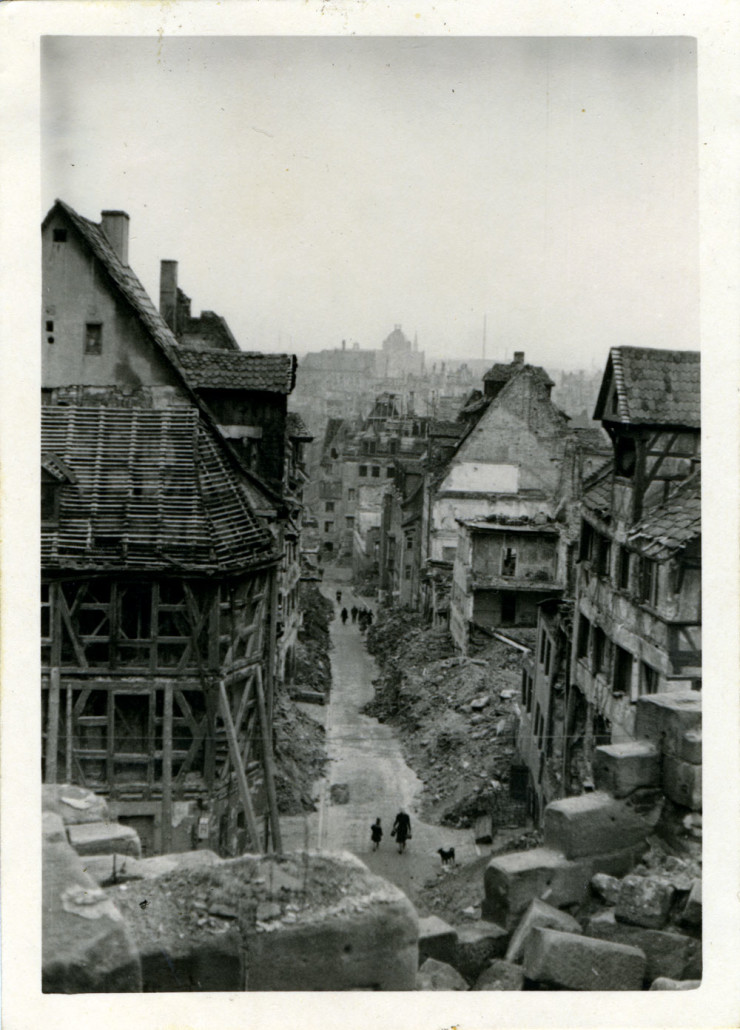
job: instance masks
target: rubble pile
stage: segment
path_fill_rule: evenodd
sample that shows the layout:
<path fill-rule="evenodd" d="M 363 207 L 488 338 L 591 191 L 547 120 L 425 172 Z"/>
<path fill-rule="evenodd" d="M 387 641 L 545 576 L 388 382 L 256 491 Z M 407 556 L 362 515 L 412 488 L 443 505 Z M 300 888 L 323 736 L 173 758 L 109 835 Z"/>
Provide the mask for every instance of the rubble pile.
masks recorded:
<path fill-rule="evenodd" d="M 382 675 L 375 682 L 375 697 L 365 708 L 364 713 L 397 726 L 407 762 L 424 782 L 421 813 L 424 820 L 459 827 L 471 827 L 477 818 L 495 811 L 498 801 L 507 795 L 509 768 L 514 753 L 517 722 L 516 700 L 521 676 L 521 653 L 493 639 L 474 658 L 454 656 L 454 647 L 447 631 L 425 628 L 419 616 L 396 608 L 381 612 L 377 623 L 368 631 L 368 649 L 376 658 Z"/>
<path fill-rule="evenodd" d="M 433 990 L 645 990 L 692 989 L 700 985 L 702 975 L 701 918 L 701 864 L 694 856 L 670 854 L 656 837 L 638 865 L 622 877 L 603 872 L 594 873 L 578 892 L 579 900 L 559 904 L 558 892 L 541 891 L 531 868 L 511 868 L 507 887 L 511 918 L 506 917 L 500 896 L 500 871 L 489 856 L 441 877 L 444 882 L 427 891 L 426 899 L 436 902 L 434 915 L 420 919 L 419 954 L 420 966 L 416 989 Z M 498 905 L 498 922 L 485 911 Z M 461 907 L 477 895 L 478 903 Z"/>
<path fill-rule="evenodd" d="M 321 778 L 328 758 L 325 745 L 325 728 L 288 698 L 282 690 L 276 696 L 274 710 L 274 753 L 276 766 L 275 781 L 279 813 L 293 815 L 316 810 L 312 790 L 315 781 Z"/>
<path fill-rule="evenodd" d="M 313 583 L 302 583 L 300 587 L 299 604 L 302 614 L 302 624 L 297 636 L 295 682 L 300 685 L 328 695 L 331 686 L 331 667 L 329 655 L 331 647 L 329 629 L 329 624 L 334 614 L 334 606 Z"/>

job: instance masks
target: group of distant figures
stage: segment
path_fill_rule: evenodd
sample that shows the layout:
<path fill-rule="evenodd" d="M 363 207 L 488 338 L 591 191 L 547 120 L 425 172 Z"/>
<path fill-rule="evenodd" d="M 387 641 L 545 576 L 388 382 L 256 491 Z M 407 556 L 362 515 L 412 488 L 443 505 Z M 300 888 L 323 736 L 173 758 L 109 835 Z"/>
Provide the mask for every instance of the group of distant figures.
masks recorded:
<path fill-rule="evenodd" d="M 357 624 L 362 633 L 373 624 L 373 614 L 371 610 L 365 606 L 358 608 L 355 604 L 349 610 L 345 607 L 341 608 L 340 616 L 343 626 L 346 625 L 350 617 L 352 625 Z M 340 605 L 342 598 L 342 592 L 337 590 L 336 597 L 337 604 Z"/>
<path fill-rule="evenodd" d="M 411 828 L 411 821 L 409 816 L 405 811 L 401 810 L 396 817 L 391 832 L 391 836 L 395 838 L 398 852 L 400 854 L 404 852 L 406 845 L 406 841 L 412 837 Z M 378 849 L 383 837 L 383 830 L 379 816 L 371 826 L 371 848 L 374 852 Z"/>

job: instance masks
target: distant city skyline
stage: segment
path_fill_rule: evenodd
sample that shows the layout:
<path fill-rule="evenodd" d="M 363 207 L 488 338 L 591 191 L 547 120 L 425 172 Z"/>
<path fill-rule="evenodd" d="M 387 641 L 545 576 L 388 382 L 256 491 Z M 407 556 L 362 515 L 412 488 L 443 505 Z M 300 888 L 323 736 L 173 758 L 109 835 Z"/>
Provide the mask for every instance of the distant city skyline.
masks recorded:
<path fill-rule="evenodd" d="M 193 311 L 214 310 L 225 317 L 243 349 L 308 353 L 357 340 L 363 349 L 377 349 L 396 323 L 432 360 L 480 358 L 486 318 L 486 359 L 502 360 L 523 349 L 531 362 L 557 368 L 602 368 L 610 345 L 698 348 L 699 343 L 696 81 L 695 42 L 688 38 L 282 37 L 59 37 L 42 40 L 42 215 L 59 196 L 88 218 L 99 221 L 101 209 L 124 209 L 131 215 L 130 261 L 156 303 L 160 259 L 178 260 L 180 285 L 193 301 Z"/>

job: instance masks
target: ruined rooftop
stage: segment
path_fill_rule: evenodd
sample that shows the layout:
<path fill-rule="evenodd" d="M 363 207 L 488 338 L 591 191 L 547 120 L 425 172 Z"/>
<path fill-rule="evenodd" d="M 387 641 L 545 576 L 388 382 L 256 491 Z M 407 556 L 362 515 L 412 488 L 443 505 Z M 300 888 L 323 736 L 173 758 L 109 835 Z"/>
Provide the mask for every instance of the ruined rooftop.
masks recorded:
<path fill-rule="evenodd" d="M 191 385 L 198 389 L 245 390 L 289 394 L 295 386 L 296 356 L 285 354 L 265 354 L 258 352 L 243 352 L 237 353 L 231 351 L 178 349 L 177 359 Z"/>
<path fill-rule="evenodd" d="M 651 510 L 644 517 L 632 530 L 629 535 L 629 542 L 640 550 L 645 556 L 659 560 L 665 559 L 701 537 L 701 476 L 698 470 L 676 489 L 666 502 Z"/>
<path fill-rule="evenodd" d="M 630 424 L 670 425 L 700 428 L 700 356 L 698 351 L 681 351 L 631 347 L 612 347 L 593 418 L 615 420 Z M 615 400 L 608 404 L 613 390 Z M 613 410 L 605 414 L 610 406 Z"/>

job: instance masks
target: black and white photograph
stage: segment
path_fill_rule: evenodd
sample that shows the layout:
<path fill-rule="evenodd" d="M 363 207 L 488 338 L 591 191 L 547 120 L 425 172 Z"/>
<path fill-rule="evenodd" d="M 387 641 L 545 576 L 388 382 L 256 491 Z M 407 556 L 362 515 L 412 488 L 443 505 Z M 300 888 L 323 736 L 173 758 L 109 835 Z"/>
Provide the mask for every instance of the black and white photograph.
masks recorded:
<path fill-rule="evenodd" d="M 40 202 L 35 220 L 39 274 L 36 401 L 37 479 L 40 547 L 23 568 L 40 601 L 33 711 L 41 946 L 34 990 L 48 996 L 215 994 L 239 1008 L 238 995 L 363 992 L 471 993 L 489 1027 L 509 1008 L 600 991 L 611 1020 L 637 991 L 652 1014 L 667 992 L 684 991 L 686 1014 L 707 988 L 703 829 L 703 726 L 703 606 L 702 421 L 706 408 L 701 182 L 700 47 L 692 34 L 455 33 L 43 33 L 38 37 Z M 725 569 L 737 591 L 734 539 Z"/>

